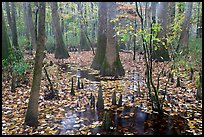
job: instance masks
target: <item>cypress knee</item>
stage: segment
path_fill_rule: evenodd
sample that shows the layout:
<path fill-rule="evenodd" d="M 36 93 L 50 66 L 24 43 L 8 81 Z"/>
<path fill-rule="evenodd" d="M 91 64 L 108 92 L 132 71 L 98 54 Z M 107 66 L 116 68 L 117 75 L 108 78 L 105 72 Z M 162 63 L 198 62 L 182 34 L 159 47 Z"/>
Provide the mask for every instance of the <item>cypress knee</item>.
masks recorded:
<path fill-rule="evenodd" d="M 73 82 L 73 78 L 72 76 L 71 82 L 72 82 L 70 95 L 74 96 L 75 95 L 74 91 Z"/>
<path fill-rule="evenodd" d="M 121 107 L 122 105 L 122 95 L 121 93 L 118 103 L 118 107 Z"/>
<path fill-rule="evenodd" d="M 115 90 L 112 96 L 112 105 L 116 105 L 116 95 Z"/>
<path fill-rule="evenodd" d="M 176 87 L 180 87 L 180 79 L 181 78 L 177 77 L 177 82 Z"/>
<path fill-rule="evenodd" d="M 103 124 L 102 125 L 103 129 L 107 131 L 110 130 L 111 122 L 109 111 L 105 111 L 103 119 Z"/>
<path fill-rule="evenodd" d="M 100 84 L 98 94 L 97 106 L 97 109 L 100 110 L 104 109 L 104 102 L 102 88 Z"/>

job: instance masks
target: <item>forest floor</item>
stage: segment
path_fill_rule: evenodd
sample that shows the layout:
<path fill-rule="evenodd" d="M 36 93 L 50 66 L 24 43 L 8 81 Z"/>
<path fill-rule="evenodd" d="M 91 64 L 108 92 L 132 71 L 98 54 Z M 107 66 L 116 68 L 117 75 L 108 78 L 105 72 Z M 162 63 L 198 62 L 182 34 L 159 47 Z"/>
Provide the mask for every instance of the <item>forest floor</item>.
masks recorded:
<path fill-rule="evenodd" d="M 137 54 L 137 57 L 135 61 L 132 60 L 132 54 L 130 53 L 121 52 L 120 55 L 121 61 L 125 70 L 125 76 L 117 79 L 112 79 L 98 75 L 99 72 L 90 68 L 93 59 L 93 55 L 91 51 L 84 51 L 80 53 L 76 52 L 70 52 L 70 58 L 61 61 L 54 59 L 54 54 L 46 54 L 46 58 L 44 60 L 50 78 L 53 83 L 55 89 L 59 91 L 58 95 L 60 99 L 48 100 L 44 100 L 44 92 L 48 83 L 48 81 L 43 70 L 39 103 L 39 126 L 34 128 L 24 125 L 25 116 L 29 100 L 32 81 L 32 75 L 33 65 L 30 66 L 25 75 L 23 80 L 19 81 L 15 94 L 10 91 L 10 85 L 11 81 L 8 75 L 3 77 L 2 84 L 2 134 L 12 135 L 15 134 L 27 134 L 31 135 L 35 134 L 46 135 L 88 135 L 113 134 L 122 135 L 126 134 L 131 135 L 171 134 L 175 135 L 182 134 L 190 134 L 197 135 L 202 134 L 202 101 L 196 99 L 196 92 L 195 79 L 189 80 L 191 70 L 182 68 L 177 68 L 178 71 L 174 77 L 174 81 L 167 84 L 167 93 L 164 104 L 164 116 L 160 116 L 152 110 L 151 104 L 148 98 L 148 90 L 145 83 L 145 63 L 142 57 L 144 55 Z M 99 87 L 101 83 L 103 92 L 105 109 L 109 109 L 112 117 L 112 125 L 110 131 L 103 131 L 102 126 L 103 112 L 98 112 L 96 108 L 90 107 L 90 98 L 91 93 L 97 98 Z M 161 67 L 165 66 L 164 70 L 165 72 L 160 78 L 160 89 L 164 90 L 168 77 L 170 69 L 169 62 L 153 62 L 153 77 L 155 84 L 157 81 L 157 74 L 161 71 Z M 111 98 L 114 91 L 116 92 L 117 102 L 121 93 L 123 97 L 123 103 L 122 107 L 113 106 L 111 103 Z M 84 87 L 83 89 L 76 89 L 77 84 L 76 75 L 78 69 L 80 69 L 81 75 L 81 81 L 83 81 Z M 75 96 L 70 96 L 71 86 L 71 77 L 74 77 Z M 34 63 L 33 56 L 27 55 L 25 57 L 28 62 Z M 176 80 L 179 75 L 181 82 L 181 86 L 176 88 Z M 161 98 L 164 96 L 159 93 L 159 97 Z M 51 60 L 54 65 L 49 65 Z M 134 94 L 134 100 L 132 97 Z"/>

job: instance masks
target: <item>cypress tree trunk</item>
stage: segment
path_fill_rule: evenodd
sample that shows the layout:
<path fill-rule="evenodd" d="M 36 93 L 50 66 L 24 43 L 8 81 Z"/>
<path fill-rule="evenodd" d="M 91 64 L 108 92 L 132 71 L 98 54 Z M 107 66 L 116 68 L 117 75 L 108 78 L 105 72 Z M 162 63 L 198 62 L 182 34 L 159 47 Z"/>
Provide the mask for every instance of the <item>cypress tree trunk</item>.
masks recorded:
<path fill-rule="evenodd" d="M 94 58 L 92 63 L 91 68 L 98 70 L 100 70 L 105 56 L 106 43 L 107 39 L 106 33 L 107 25 L 107 6 L 106 2 L 99 2 L 98 6 L 99 8 L 98 12 L 99 22 L 98 30 L 97 45 L 96 54 Z"/>
<path fill-rule="evenodd" d="M 100 74 L 103 76 L 113 76 L 118 77 L 116 76 L 121 76 L 125 75 L 125 72 L 121 63 L 119 56 L 119 50 L 117 44 L 117 40 L 115 36 L 115 29 L 114 31 L 115 23 L 110 21 L 116 17 L 116 10 L 115 12 L 116 7 L 116 3 L 114 2 L 107 2 L 107 10 L 108 8 L 107 17 L 107 42 L 105 56 L 102 66 L 100 70 Z"/>
<path fill-rule="evenodd" d="M 80 1 L 78 4 L 78 11 L 80 11 L 80 15 L 78 15 L 79 20 L 80 32 L 80 44 L 79 51 L 84 50 L 90 50 L 90 46 L 89 48 L 88 44 L 85 34 L 86 28 L 87 27 L 83 25 L 82 16 L 83 18 L 83 13 L 82 8 L 83 10 L 83 5 Z"/>
<path fill-rule="evenodd" d="M 40 2 L 39 17 L 39 28 L 38 33 L 39 31 L 38 44 L 35 59 L 35 63 L 34 68 L 32 85 L 30 95 L 30 97 L 26 114 L 25 122 L 27 126 L 28 125 L 33 127 L 37 127 L 38 125 L 38 104 L 40 88 L 41 81 L 42 67 L 43 60 L 44 56 L 45 35 L 45 2 Z"/>
<path fill-rule="evenodd" d="M 181 49 L 185 52 L 187 52 L 188 48 L 189 33 L 190 25 L 190 20 L 192 13 L 193 2 L 186 2 L 185 15 L 184 20 L 182 26 L 182 30 L 179 41 L 177 48 L 177 50 L 178 52 L 180 48 Z"/>
<path fill-rule="evenodd" d="M 158 48 L 157 48 L 153 50 L 152 59 L 154 59 L 158 61 L 168 61 L 170 60 L 169 56 L 167 43 L 166 39 L 166 35 L 168 31 L 168 11 L 167 13 L 168 9 L 168 2 L 161 2 L 160 5 L 158 13 L 158 17 L 159 21 L 158 21 L 161 25 L 162 28 L 161 29 L 159 33 L 158 34 L 158 38 L 160 38 L 161 42 L 157 42 Z"/>
<path fill-rule="evenodd" d="M 50 2 L 50 4 L 52 11 L 52 20 L 54 33 L 55 41 L 55 58 L 58 59 L 64 59 L 70 57 L 64 43 L 63 39 L 60 25 L 59 21 L 60 19 L 59 20 L 59 15 L 57 11 L 58 8 L 57 3 L 58 2 Z"/>

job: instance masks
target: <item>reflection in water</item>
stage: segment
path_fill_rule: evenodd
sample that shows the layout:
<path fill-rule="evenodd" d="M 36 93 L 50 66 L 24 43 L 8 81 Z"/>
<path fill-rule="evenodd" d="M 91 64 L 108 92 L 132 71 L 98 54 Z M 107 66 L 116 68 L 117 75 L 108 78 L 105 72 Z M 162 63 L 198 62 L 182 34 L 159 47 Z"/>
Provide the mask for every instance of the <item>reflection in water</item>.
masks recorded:
<path fill-rule="evenodd" d="M 89 128 L 90 131 L 92 135 L 96 135 L 98 133 L 106 135 L 108 134 L 113 135 L 122 135 L 127 132 L 132 133 L 135 135 L 151 135 L 156 134 L 154 135 L 161 134 L 176 135 L 178 134 L 174 129 L 169 127 L 176 126 L 178 125 L 173 124 L 173 118 L 169 116 L 163 115 L 165 116 L 161 116 L 158 114 L 151 114 L 143 112 L 142 110 L 146 110 L 147 106 L 146 102 L 142 102 L 140 107 L 128 107 L 124 106 L 124 109 L 121 111 L 116 109 L 116 108 L 111 110 L 110 113 L 110 117 L 113 123 L 112 128 L 110 131 L 104 131 L 102 127 L 101 126 L 97 126 L 94 128 Z M 81 112 L 67 108 L 65 116 L 67 117 L 63 119 L 62 118 L 61 125 L 62 123 L 62 128 L 60 134 L 75 134 L 80 131 L 78 130 L 80 129 L 89 126 L 95 122 L 100 121 L 100 123 L 103 119 L 104 115 L 104 111 L 97 111 L 97 108 L 91 108 L 89 103 L 86 107 L 85 105 L 86 110 L 82 112 Z M 85 78 L 90 79 L 92 80 L 91 85 L 84 87 L 88 89 L 89 93 L 84 93 L 82 97 L 89 97 L 91 92 L 92 92 L 96 99 L 97 97 L 98 87 L 99 83 L 93 74 L 89 74 L 88 71 L 81 71 L 80 74 L 81 78 Z M 122 99 L 123 103 L 123 106 L 128 100 L 131 101 L 132 99 L 133 94 L 125 94 Z M 137 90 L 137 85 L 136 87 L 137 80 L 142 80 L 136 76 L 138 76 L 135 71 L 133 76 L 134 76 L 133 80 L 135 84 L 131 86 L 130 87 L 135 90 Z M 127 84 L 119 82 L 120 85 L 124 85 L 124 86 L 121 87 L 124 88 L 128 89 Z M 131 112 L 132 116 L 129 116 Z M 183 125 L 187 125 L 184 122 Z"/>

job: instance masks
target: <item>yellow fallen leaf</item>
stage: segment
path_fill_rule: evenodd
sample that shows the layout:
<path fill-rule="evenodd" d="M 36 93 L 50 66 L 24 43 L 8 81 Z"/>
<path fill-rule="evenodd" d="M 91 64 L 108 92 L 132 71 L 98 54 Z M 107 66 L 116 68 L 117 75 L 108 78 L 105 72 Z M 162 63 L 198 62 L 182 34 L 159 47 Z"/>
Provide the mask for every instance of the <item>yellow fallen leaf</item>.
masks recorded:
<path fill-rule="evenodd" d="M 91 125 L 90 128 L 94 128 L 98 125 Z"/>
<path fill-rule="evenodd" d="M 58 130 L 50 130 L 49 133 L 52 134 L 56 134 Z"/>
<path fill-rule="evenodd" d="M 10 125 L 8 128 L 9 130 L 13 129 L 16 125 L 12 124 L 14 125 Z"/>
<path fill-rule="evenodd" d="M 129 116 L 124 116 L 124 118 L 129 118 Z"/>
<path fill-rule="evenodd" d="M 190 129 L 192 129 L 196 127 L 194 125 L 190 125 Z"/>

